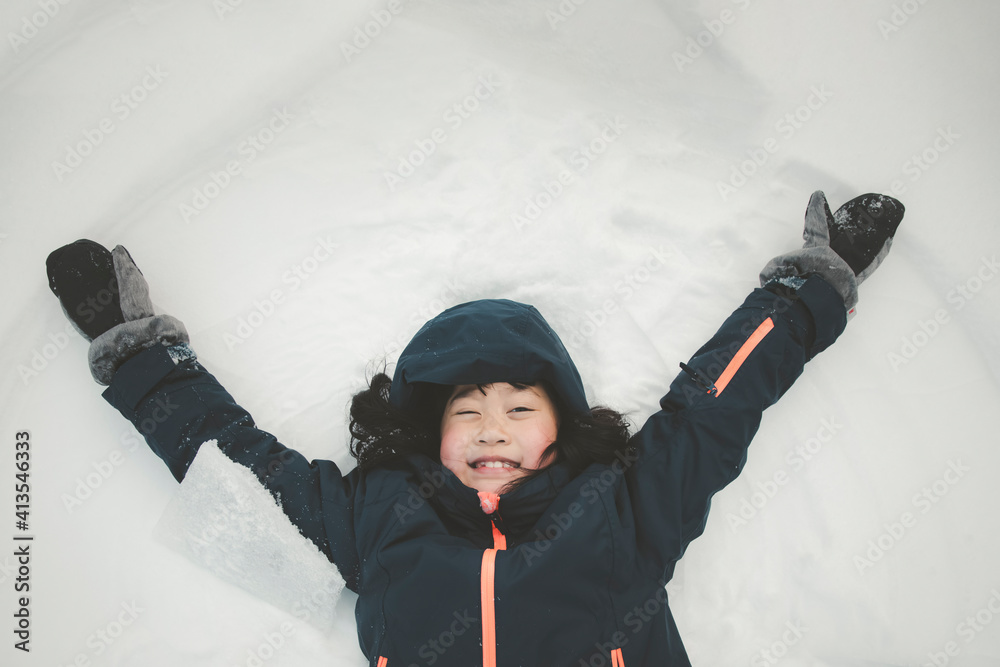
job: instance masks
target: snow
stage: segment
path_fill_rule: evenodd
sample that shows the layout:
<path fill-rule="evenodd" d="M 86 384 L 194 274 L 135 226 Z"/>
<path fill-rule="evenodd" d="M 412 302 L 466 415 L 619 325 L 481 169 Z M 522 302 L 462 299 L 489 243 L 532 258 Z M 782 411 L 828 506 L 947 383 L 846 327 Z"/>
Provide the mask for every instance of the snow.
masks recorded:
<path fill-rule="evenodd" d="M 0 59 L 4 159 L 0 165 L 0 264 L 6 289 L 2 312 L 2 500 L 13 538 L 14 434 L 31 431 L 31 650 L 15 651 L 10 627 L 16 604 L 13 540 L 0 553 L 0 615 L 7 619 L 0 659 L 3 665 L 362 665 L 350 592 L 342 595 L 327 631 L 210 572 L 153 538 L 156 527 L 181 490 L 163 465 L 101 396 L 86 367 L 87 348 L 47 289 L 43 263 L 49 251 L 79 238 L 127 247 L 148 280 L 157 310 L 185 321 L 200 359 L 269 432 L 312 458 L 329 458 L 348 470 L 346 407 L 368 373 L 394 357 L 424 321 L 449 305 L 486 296 L 533 303 L 559 332 L 580 368 L 590 399 L 631 413 L 641 423 L 684 362 L 743 299 L 766 261 L 801 244 L 802 216 L 811 191 L 823 189 L 834 209 L 858 193 L 897 195 L 908 211 L 887 260 L 861 288 L 857 317 L 764 418 L 743 476 L 716 497 L 706 534 L 692 544 L 669 587 L 672 608 L 694 665 L 1000 665 L 998 494 L 992 473 L 1000 463 L 995 426 L 1000 358 L 999 228 L 987 196 L 997 179 L 998 51 L 994 37 L 1000 6 L 985 0 L 793 2 L 789 0 L 520 0 L 360 1 L 351 3 L 134 0 L 112 3 L 9 0 L 0 9 L 8 44 Z"/>
<path fill-rule="evenodd" d="M 345 582 L 337 570 L 310 540 L 304 537 L 288 519 L 272 496 L 249 470 L 227 458 L 219 449 L 216 440 L 202 444 L 181 485 L 178 493 L 164 512 L 154 532 L 157 540 L 205 568 L 220 579 L 241 588 L 289 614 L 310 622 L 322 631 L 330 630 L 334 622 L 334 609 Z"/>

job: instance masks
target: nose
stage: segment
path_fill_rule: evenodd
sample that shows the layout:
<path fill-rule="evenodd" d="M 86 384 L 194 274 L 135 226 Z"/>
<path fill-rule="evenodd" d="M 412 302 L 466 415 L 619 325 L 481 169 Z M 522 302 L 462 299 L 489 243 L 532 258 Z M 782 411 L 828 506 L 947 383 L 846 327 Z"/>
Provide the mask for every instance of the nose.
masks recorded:
<path fill-rule="evenodd" d="M 500 421 L 494 416 L 488 415 L 482 420 L 480 429 L 476 435 L 476 439 L 479 444 L 488 445 L 494 445 L 507 444 L 509 440 L 509 436 L 505 431 Z"/>

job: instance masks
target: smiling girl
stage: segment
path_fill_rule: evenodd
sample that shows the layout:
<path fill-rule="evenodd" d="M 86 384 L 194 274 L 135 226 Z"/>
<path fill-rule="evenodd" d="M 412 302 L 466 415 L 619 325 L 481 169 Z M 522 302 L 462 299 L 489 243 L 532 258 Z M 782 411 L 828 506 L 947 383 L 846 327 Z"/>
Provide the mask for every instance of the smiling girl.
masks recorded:
<path fill-rule="evenodd" d="M 380 372 L 351 403 L 351 449 L 358 467 L 345 474 L 330 460 L 309 461 L 261 430 L 195 357 L 181 322 L 153 312 L 144 278 L 121 245 L 111 253 L 91 241 L 80 241 L 53 252 L 48 261 L 50 286 L 90 344 L 93 377 L 108 387 L 103 396 L 138 428 L 155 422 L 144 434 L 149 445 L 180 481 L 203 443 L 214 439 L 229 458 L 252 469 L 295 525 L 338 567 L 349 588 L 358 594 L 356 613 L 361 648 L 372 666 L 454 665 L 571 667 L 689 665 L 663 589 L 688 544 L 705 530 L 711 497 L 739 475 L 763 411 L 783 395 L 809 360 L 837 340 L 857 299 L 857 287 L 884 259 L 904 209 L 889 197 L 865 194 L 831 213 L 822 193 L 815 193 L 806 212 L 805 248 L 773 259 L 761 274 L 761 283 L 673 379 L 657 410 L 633 436 L 619 413 L 590 406 L 576 368 L 559 338 L 534 307 L 502 299 L 475 301 L 450 308 L 423 326 L 399 357 L 392 379 Z M 110 307 L 84 315 L 80 308 L 115 279 L 119 291 Z M 178 408 L 166 415 L 157 412 L 164 401 Z M 430 480 L 433 491 L 411 502 Z"/>
<path fill-rule="evenodd" d="M 441 435 L 440 457 L 442 464 L 464 484 L 481 492 L 498 494 L 506 485 L 528 473 L 545 467 L 556 457 L 552 445 L 556 440 L 559 421 L 555 406 L 544 389 L 502 382 L 488 385 L 457 385 L 445 405 L 440 429 Z"/>

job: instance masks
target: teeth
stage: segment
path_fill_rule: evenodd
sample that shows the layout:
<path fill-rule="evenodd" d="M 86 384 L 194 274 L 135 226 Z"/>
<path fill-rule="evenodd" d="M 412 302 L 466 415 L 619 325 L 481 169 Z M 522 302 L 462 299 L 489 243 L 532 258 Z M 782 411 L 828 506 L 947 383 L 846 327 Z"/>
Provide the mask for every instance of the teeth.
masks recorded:
<path fill-rule="evenodd" d="M 477 468 L 487 467 L 492 468 L 514 468 L 519 467 L 514 464 L 498 461 L 489 461 L 485 462 L 481 462 L 476 465 Z"/>

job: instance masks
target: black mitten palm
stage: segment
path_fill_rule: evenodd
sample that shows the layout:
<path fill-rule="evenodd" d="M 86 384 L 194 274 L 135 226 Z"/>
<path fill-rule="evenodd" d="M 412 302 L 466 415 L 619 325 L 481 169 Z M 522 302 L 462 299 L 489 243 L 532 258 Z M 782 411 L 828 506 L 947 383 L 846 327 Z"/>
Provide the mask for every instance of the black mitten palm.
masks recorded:
<path fill-rule="evenodd" d="M 846 203 L 831 215 L 823 195 L 823 200 L 829 247 L 848 263 L 858 278 L 859 284 L 878 267 L 890 249 L 893 237 L 903 217 L 905 210 L 901 202 L 891 197 L 878 194 L 864 194 Z M 818 237 L 817 242 L 823 243 Z"/>
<path fill-rule="evenodd" d="M 147 283 L 126 249 L 119 244 L 112 253 L 95 242 L 83 239 L 58 249 L 49 255 L 46 263 L 50 289 L 59 298 L 64 311 L 85 338 L 90 341 L 89 359 L 92 375 L 98 383 L 108 386 L 120 365 L 139 352 L 158 344 L 168 346 L 175 361 L 194 358 L 194 354 L 187 345 L 189 338 L 183 323 L 168 315 L 155 315 Z"/>
<path fill-rule="evenodd" d="M 890 250 L 894 235 L 902 219 L 905 209 L 899 201 L 885 195 L 867 194 L 851 200 L 832 214 L 822 191 L 817 191 L 811 196 L 805 216 L 804 245 L 802 249 L 773 258 L 760 274 L 761 285 L 818 274 L 837 290 L 849 311 L 857 304 L 857 287 L 876 270 Z"/>
<path fill-rule="evenodd" d="M 104 247 L 90 240 L 82 239 L 53 251 L 47 258 L 46 265 L 50 289 L 59 299 L 65 313 L 86 339 L 90 341 L 112 328 L 126 321 L 120 307 L 118 283 L 112 254 Z"/>

